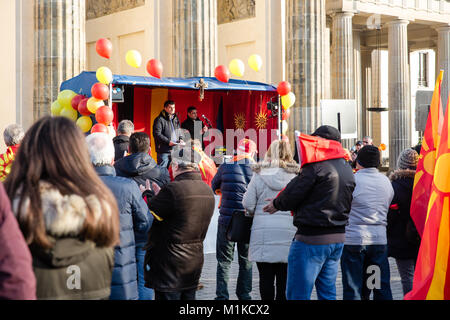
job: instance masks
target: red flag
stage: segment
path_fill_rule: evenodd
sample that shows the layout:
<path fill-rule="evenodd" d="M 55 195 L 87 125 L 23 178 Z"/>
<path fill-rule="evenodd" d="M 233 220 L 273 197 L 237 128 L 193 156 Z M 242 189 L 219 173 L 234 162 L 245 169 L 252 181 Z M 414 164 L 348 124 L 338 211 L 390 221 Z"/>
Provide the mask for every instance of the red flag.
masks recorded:
<path fill-rule="evenodd" d="M 439 139 L 442 129 L 443 121 L 441 95 L 441 85 L 444 71 L 441 70 L 436 82 L 425 131 L 415 177 L 412 197 L 410 211 L 411 216 L 421 237 L 423 233 L 431 191 L 431 187 L 433 179 L 435 167 L 437 150 L 439 143 Z"/>

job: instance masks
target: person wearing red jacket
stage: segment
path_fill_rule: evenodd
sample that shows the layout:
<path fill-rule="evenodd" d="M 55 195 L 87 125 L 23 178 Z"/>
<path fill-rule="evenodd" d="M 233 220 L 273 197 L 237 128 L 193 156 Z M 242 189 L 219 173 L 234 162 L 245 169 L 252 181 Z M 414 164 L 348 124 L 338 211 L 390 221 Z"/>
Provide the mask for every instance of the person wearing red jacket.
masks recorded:
<path fill-rule="evenodd" d="M 10 172 L 12 163 L 14 160 L 16 152 L 24 136 L 24 131 L 21 126 L 16 124 L 12 124 L 7 127 L 4 131 L 4 141 L 7 147 L 6 153 L 0 155 L 0 181 L 4 181 L 9 173 Z"/>
<path fill-rule="evenodd" d="M 32 257 L 24 238 L 21 232 L 16 219 L 12 213 L 9 200 L 2 184 L 0 182 L 0 243 L 2 244 L 0 247 L 0 300 L 4 299 L 15 300 L 36 300 L 36 281 L 32 267 Z"/>

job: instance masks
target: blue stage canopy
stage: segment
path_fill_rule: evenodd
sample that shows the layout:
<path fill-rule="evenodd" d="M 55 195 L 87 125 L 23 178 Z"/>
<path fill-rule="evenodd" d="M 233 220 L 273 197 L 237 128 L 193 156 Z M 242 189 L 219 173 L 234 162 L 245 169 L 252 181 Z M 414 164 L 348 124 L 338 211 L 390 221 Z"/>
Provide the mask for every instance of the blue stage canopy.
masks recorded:
<path fill-rule="evenodd" d="M 224 83 L 212 77 L 175 78 L 164 78 L 160 79 L 152 77 L 115 75 L 112 82 L 113 85 L 129 85 L 155 87 L 159 87 L 179 89 L 189 89 L 198 90 L 196 86 L 202 78 L 208 86 L 204 91 L 213 90 L 239 90 L 262 91 L 276 91 L 276 87 L 263 83 L 242 80 L 230 79 L 229 83 Z M 97 81 L 95 72 L 82 72 L 81 74 L 62 83 L 60 89 L 61 91 L 67 89 L 72 90 L 79 94 L 83 94 L 89 97 L 91 96 L 91 88 Z"/>

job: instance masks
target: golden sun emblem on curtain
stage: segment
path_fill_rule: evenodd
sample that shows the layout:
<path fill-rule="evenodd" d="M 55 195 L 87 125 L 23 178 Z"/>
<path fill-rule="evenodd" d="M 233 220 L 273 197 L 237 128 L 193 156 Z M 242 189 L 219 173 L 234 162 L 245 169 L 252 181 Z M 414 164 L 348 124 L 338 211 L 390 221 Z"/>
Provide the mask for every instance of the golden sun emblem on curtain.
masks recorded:
<path fill-rule="evenodd" d="M 267 115 L 266 111 L 262 110 L 256 114 L 255 120 L 255 124 L 257 129 L 265 129 L 267 128 L 267 124 L 268 118 L 267 120 Z"/>
<path fill-rule="evenodd" d="M 246 121 L 245 114 L 243 113 L 238 113 L 234 115 L 234 121 L 235 127 L 236 129 L 240 129 L 244 130 L 246 126 Z"/>

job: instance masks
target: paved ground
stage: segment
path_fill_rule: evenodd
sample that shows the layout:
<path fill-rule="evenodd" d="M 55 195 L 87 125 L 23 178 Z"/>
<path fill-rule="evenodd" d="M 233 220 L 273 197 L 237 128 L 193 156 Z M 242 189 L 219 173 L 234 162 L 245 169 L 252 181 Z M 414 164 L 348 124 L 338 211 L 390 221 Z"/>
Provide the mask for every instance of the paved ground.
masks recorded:
<path fill-rule="evenodd" d="M 197 292 L 197 300 L 212 300 L 215 298 L 216 280 L 216 269 L 217 265 L 215 253 L 205 254 L 205 261 L 200 281 L 205 287 Z M 394 300 L 403 300 L 403 295 L 400 278 L 398 273 L 395 261 L 391 258 L 389 258 L 391 274 L 391 288 Z M 229 291 L 231 300 L 237 300 L 235 292 L 238 270 L 237 256 L 234 258 L 230 272 Z M 257 268 L 254 262 L 253 269 L 253 289 L 251 295 L 254 300 L 260 300 L 259 287 L 259 277 Z M 339 271 L 336 284 L 337 290 L 337 300 L 343 300 L 342 288 L 341 271 Z M 314 289 L 312 296 L 312 300 L 318 300 Z"/>

